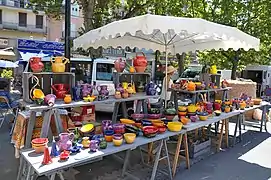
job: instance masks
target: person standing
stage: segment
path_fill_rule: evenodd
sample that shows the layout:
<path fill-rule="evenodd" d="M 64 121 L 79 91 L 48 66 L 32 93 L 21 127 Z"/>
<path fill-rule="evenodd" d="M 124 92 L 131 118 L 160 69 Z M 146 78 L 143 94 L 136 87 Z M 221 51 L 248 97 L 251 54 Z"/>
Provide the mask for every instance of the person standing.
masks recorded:
<path fill-rule="evenodd" d="M 164 101 L 164 103 L 168 103 L 168 102 L 171 98 L 171 91 L 168 90 L 170 89 L 173 84 L 173 80 L 171 79 L 173 74 L 174 74 L 176 70 L 177 69 L 172 66 L 168 66 L 167 69 L 167 76 L 164 77 L 163 82 L 162 88 L 161 99 L 165 100 Z"/>

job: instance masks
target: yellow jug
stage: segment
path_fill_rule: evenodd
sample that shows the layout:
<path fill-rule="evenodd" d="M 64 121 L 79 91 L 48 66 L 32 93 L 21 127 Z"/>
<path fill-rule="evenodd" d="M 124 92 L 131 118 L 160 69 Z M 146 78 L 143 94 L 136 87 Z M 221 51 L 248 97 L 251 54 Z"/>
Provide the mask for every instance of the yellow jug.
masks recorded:
<path fill-rule="evenodd" d="M 56 73 L 60 73 L 65 72 L 65 64 L 68 63 L 69 63 L 69 59 L 68 59 L 64 57 L 59 56 L 57 57 L 53 57 L 50 59 L 52 64 L 52 72 Z M 63 61 L 64 59 L 64 63 Z"/>
<path fill-rule="evenodd" d="M 216 65 L 212 65 L 210 68 L 210 74 L 217 74 L 217 69 Z"/>

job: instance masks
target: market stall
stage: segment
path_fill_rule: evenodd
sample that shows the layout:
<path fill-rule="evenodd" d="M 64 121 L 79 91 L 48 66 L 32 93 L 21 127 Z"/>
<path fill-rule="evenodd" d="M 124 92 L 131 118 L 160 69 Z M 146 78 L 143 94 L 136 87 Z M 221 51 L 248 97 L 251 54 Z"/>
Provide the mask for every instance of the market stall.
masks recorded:
<path fill-rule="evenodd" d="M 231 87 L 224 87 L 224 83 L 216 82 L 216 85 L 207 83 L 204 87 L 202 82 L 198 86 L 202 89 L 196 89 L 196 83 L 188 82 L 171 87 L 175 95 L 175 104 L 166 106 L 163 110 L 156 108 L 148 108 L 146 104 L 148 99 L 157 97 L 157 86 L 153 82 L 149 82 L 136 88 L 134 80 L 129 83 L 115 82 L 115 95 L 110 97 L 106 85 L 95 86 L 88 84 L 74 84 L 72 73 L 65 73 L 65 63 L 69 60 L 57 56 L 52 63 L 52 73 L 42 73 L 43 65 L 38 59 L 30 67 L 34 73 L 26 75 L 24 97 L 26 101 L 30 101 L 25 106 L 31 113 L 27 128 L 26 144 L 29 148 L 31 143 L 34 149 L 22 151 L 18 180 L 23 176 L 23 170 L 27 167 L 26 180 L 31 179 L 32 175 L 45 175 L 54 180 L 57 174 L 63 179 L 63 170 L 84 164 L 98 158 L 123 151 L 127 151 L 126 157 L 123 168 L 123 176 L 126 171 L 130 151 L 140 146 L 148 144 L 148 159 L 152 159 L 154 142 L 160 142 L 155 154 L 151 180 L 154 180 L 160 159 L 166 159 L 169 169 L 169 180 L 175 175 L 178 162 L 181 145 L 183 140 L 187 169 L 190 165 L 188 134 L 194 134 L 193 138 L 210 131 L 210 124 L 222 122 L 217 143 L 217 151 L 220 151 L 223 135 L 228 142 L 228 118 L 241 115 L 246 108 L 253 107 L 258 101 L 261 105 L 260 99 L 253 99 L 247 96 L 242 96 L 227 100 L 227 92 Z M 184 52 L 194 50 L 240 48 L 247 50 L 251 48 L 259 49 L 259 40 L 244 33 L 234 28 L 212 23 L 204 20 L 151 15 L 146 15 L 115 22 L 95 30 L 90 31 L 74 41 L 75 47 L 83 47 L 87 48 L 91 46 L 96 48 L 100 46 L 125 46 L 154 49 L 166 52 L 166 63 L 168 53 Z M 66 133 L 67 129 L 63 128 L 59 112 L 59 108 L 72 108 L 100 104 L 114 102 L 116 107 L 113 114 L 112 120 L 103 120 L 101 126 L 101 131 L 97 131 L 98 127 L 91 122 L 75 124 L 75 128 Z M 127 101 L 140 101 L 138 107 L 130 119 L 121 118 L 120 123 L 116 123 L 116 116 L 119 105 Z M 145 72 L 147 64 L 145 55 L 141 54 L 136 57 L 128 68 L 131 76 Z M 44 119 L 41 129 L 41 138 L 32 139 L 32 134 L 36 117 L 36 112 L 42 112 Z M 172 170 L 167 147 L 167 139 L 173 136 L 178 137 L 172 165 Z M 177 95 L 178 94 L 192 94 L 194 97 L 190 103 L 179 105 Z M 125 62 L 118 60 L 114 65 L 117 75 L 121 74 L 126 66 Z M 53 114 L 57 132 L 59 136 L 52 138 L 49 125 Z M 70 76 L 69 83 L 62 81 L 57 83 L 53 82 L 56 75 Z M 220 90 L 224 92 L 223 99 L 216 99 L 213 93 Z M 160 157 L 162 147 L 165 151 L 165 157 Z M 50 75 L 49 81 L 44 79 L 46 75 Z M 195 152 L 196 144 L 192 144 L 195 154 L 200 152 Z M 44 85 L 39 85 L 39 82 L 49 82 Z M 240 117 L 237 124 L 240 132 Z M 52 142 L 52 146 L 47 147 L 48 141 Z M 182 26 L 183 23 L 190 26 Z M 264 116 L 261 122 L 265 122 Z M 95 96 L 96 89 L 98 93 Z"/>

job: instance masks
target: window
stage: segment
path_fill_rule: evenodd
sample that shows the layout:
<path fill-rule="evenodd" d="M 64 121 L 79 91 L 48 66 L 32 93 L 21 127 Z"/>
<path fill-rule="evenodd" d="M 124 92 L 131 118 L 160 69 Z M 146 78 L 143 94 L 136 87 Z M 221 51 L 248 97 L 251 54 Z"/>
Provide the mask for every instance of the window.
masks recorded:
<path fill-rule="evenodd" d="M 113 72 L 114 66 L 113 64 L 99 63 L 97 65 L 97 70 L 96 68 L 97 73 L 96 74 L 96 78 L 97 80 L 108 81 L 113 81 Z"/>
<path fill-rule="evenodd" d="M 2 24 L 2 10 L 0 8 L 0 24 Z"/>
<path fill-rule="evenodd" d="M 36 28 L 38 28 L 42 29 L 43 27 L 43 16 L 41 15 L 36 15 Z"/>
<path fill-rule="evenodd" d="M 27 15 L 28 14 L 19 12 L 19 26 L 24 27 L 28 26 L 27 25 Z"/>

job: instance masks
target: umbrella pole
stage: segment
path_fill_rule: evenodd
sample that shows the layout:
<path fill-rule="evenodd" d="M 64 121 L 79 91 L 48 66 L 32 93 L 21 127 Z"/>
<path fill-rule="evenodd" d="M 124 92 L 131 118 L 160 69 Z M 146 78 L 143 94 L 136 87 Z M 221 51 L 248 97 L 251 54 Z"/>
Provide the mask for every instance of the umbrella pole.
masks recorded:
<path fill-rule="evenodd" d="M 165 78 L 166 76 L 165 81 L 166 79 L 165 86 L 165 97 L 164 95 L 165 99 L 165 108 L 167 108 L 167 98 L 168 84 L 167 78 L 169 77 L 167 77 L 168 75 L 167 71 L 168 72 L 167 64 L 168 66 L 168 53 L 167 52 L 168 48 L 166 44 L 165 46 L 165 53 L 166 61 L 166 65 L 165 74 L 166 72 Z"/>

